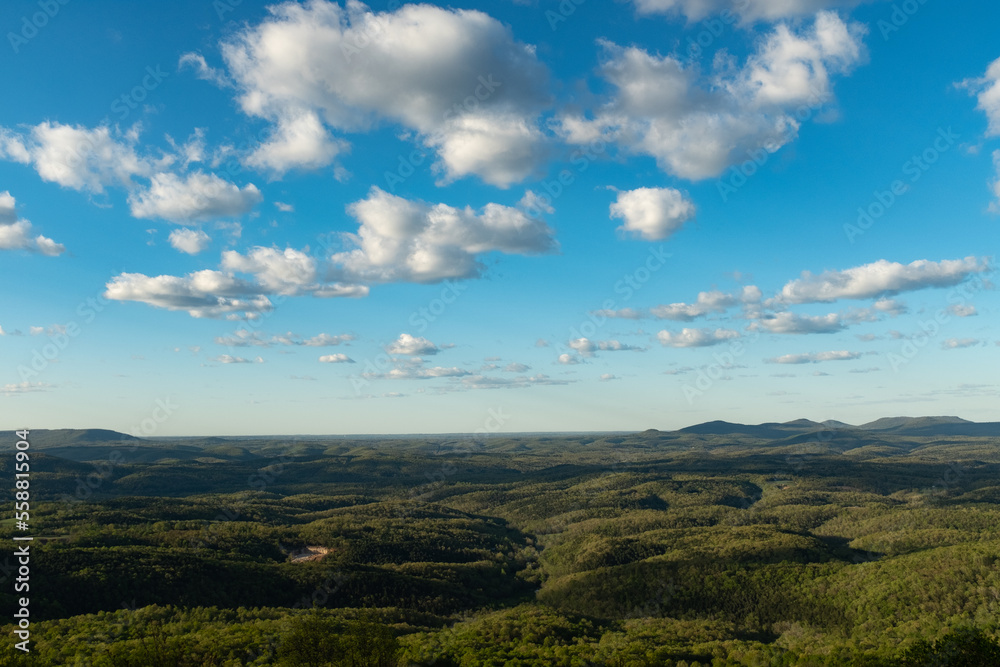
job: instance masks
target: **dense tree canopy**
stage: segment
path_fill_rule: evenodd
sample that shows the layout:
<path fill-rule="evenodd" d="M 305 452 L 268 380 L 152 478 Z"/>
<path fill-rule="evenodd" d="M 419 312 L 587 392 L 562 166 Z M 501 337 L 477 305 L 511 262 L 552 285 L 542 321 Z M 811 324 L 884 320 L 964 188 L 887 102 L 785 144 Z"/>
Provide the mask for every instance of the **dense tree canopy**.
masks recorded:
<path fill-rule="evenodd" d="M 275 442 L 260 440 L 199 449 L 197 443 L 146 443 L 140 459 L 100 468 L 108 446 L 61 447 L 35 475 L 31 591 L 33 652 L 26 656 L 5 645 L 0 665 L 256 665 L 445 666 L 610 665 L 634 667 L 693 665 L 1000 665 L 1000 448 L 994 438 L 880 436 L 864 443 L 856 437 L 768 438 L 650 432 L 632 435 L 516 438 Z M 14 605 L 10 565 L 2 563 L 4 605 Z"/>

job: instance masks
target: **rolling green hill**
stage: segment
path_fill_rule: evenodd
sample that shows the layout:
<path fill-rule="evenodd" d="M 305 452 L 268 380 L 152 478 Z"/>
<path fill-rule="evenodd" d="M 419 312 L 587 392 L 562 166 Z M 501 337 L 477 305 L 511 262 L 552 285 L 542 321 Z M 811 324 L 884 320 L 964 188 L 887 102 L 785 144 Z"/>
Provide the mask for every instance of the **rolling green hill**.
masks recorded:
<path fill-rule="evenodd" d="M 372 438 L 300 438 L 122 440 L 113 431 L 41 432 L 32 461 L 33 574 L 31 593 L 36 664 L 147 665 L 298 665 L 308 650 L 339 651 L 330 637 L 362 643 L 367 654 L 391 655 L 395 665 L 713 665 L 924 665 L 949 655 L 973 656 L 965 664 L 988 664 L 1000 633 L 1000 437 L 939 434 L 936 429 L 990 430 L 991 426 L 946 418 L 897 418 L 859 427 L 804 421 L 750 426 L 715 421 L 678 431 L 529 436 Z M 13 607 L 13 590 L 0 588 L 2 603 Z M 11 539 L 14 527 L 0 522 L 0 538 Z M 0 664 L 17 664 L 18 657 L 0 652 Z M 14 459 L 7 457 L 0 468 L 10 474 Z"/>

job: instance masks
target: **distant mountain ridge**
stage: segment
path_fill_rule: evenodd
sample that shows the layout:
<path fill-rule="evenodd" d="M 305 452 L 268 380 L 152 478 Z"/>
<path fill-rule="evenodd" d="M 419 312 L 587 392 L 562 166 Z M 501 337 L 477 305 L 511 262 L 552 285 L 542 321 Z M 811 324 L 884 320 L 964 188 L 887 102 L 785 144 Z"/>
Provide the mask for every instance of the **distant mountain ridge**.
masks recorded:
<path fill-rule="evenodd" d="M 835 420 L 815 421 L 803 418 L 781 423 L 769 422 L 753 425 L 716 420 L 692 425 L 671 432 L 680 434 L 703 435 L 729 435 L 774 440 L 784 439 L 825 429 L 830 429 L 846 433 L 935 437 L 939 436 L 1000 437 L 1000 422 L 974 422 L 955 416 L 901 417 L 882 418 L 860 425 L 853 425 Z M 88 429 L 33 429 L 29 438 L 33 446 L 44 448 L 63 447 L 83 447 L 124 443 L 154 446 L 172 443 L 176 446 L 192 446 L 200 448 L 224 447 L 237 447 L 238 437 L 210 437 L 156 438 L 151 441 L 112 430 L 92 428 Z M 0 435 L 6 442 L 14 442 L 18 439 L 13 431 L 4 431 Z M 666 434 L 672 431 L 648 429 L 646 435 Z M 362 438 L 379 438 L 371 435 Z"/>
<path fill-rule="evenodd" d="M 799 420 L 785 424 L 777 423 L 767 423 L 756 425 L 750 425 L 717 420 L 687 427 L 678 430 L 679 433 L 706 435 L 743 435 L 765 439 L 778 439 L 806 431 L 818 430 L 823 427 L 820 424 L 806 420 Z M 803 422 L 807 422 L 811 426 L 806 426 Z"/>
<path fill-rule="evenodd" d="M 934 437 L 939 436 L 954 436 L 985 437 L 1000 436 L 1000 422 L 973 422 L 954 416 L 932 416 L 928 417 L 899 417 L 883 418 L 857 426 L 834 420 L 819 422 L 806 419 L 799 419 L 782 423 L 769 423 L 750 425 L 719 421 L 713 421 L 682 428 L 677 432 L 704 435 L 744 435 L 769 439 L 779 438 L 826 429 L 859 432 L 876 432 L 880 434 Z"/>
<path fill-rule="evenodd" d="M 137 437 L 112 430 L 94 428 L 90 429 L 31 429 L 28 440 L 34 446 L 40 446 L 47 447 L 61 445 L 73 445 L 106 444 L 110 442 L 133 442 L 141 440 Z M 3 438 L 8 441 L 16 436 L 14 431 L 0 432 Z"/>

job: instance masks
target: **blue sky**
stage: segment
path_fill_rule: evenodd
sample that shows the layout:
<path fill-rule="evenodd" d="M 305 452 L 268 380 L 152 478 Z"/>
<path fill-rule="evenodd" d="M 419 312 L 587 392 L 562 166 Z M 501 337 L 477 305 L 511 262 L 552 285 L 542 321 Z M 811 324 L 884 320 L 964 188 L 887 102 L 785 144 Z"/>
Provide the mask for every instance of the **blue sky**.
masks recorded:
<path fill-rule="evenodd" d="M 6 2 L 0 55 L 8 93 L 0 114 L 1 401 L 6 428 L 107 427 L 140 435 L 615 430 L 668 429 L 713 419 L 750 422 L 807 418 L 858 423 L 889 415 L 952 415 L 995 421 L 1000 334 L 993 271 L 1000 207 L 1000 9 L 993 3 L 890 2 L 847 0 L 676 0 L 418 4 L 208 2 Z"/>

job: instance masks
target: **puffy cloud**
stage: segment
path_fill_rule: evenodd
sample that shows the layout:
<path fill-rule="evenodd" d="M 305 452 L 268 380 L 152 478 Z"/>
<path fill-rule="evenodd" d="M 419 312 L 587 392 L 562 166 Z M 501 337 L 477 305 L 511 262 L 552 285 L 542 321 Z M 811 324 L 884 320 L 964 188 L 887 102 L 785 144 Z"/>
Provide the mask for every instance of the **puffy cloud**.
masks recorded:
<path fill-rule="evenodd" d="M 831 361 L 846 361 L 858 359 L 862 356 L 860 353 L 845 351 L 830 351 L 826 352 L 805 354 L 791 354 L 765 360 L 766 363 L 781 364 L 812 364 Z"/>
<path fill-rule="evenodd" d="M 626 150 L 654 157 L 663 171 L 686 179 L 698 180 L 718 176 L 730 165 L 747 160 L 750 155 L 775 151 L 795 138 L 800 124 L 794 115 L 800 107 L 820 107 L 832 98 L 830 73 L 845 73 L 863 60 L 863 25 L 845 23 L 835 13 L 819 13 L 812 25 L 797 32 L 785 25 L 775 26 L 741 68 L 723 59 L 717 59 L 718 71 L 703 77 L 695 64 L 686 66 L 674 56 L 656 56 L 636 47 L 625 48 L 604 41 L 607 58 L 600 70 L 601 76 L 617 90 L 614 96 L 589 119 L 581 115 L 562 115 L 557 126 L 567 142 L 582 144 L 601 139 L 616 142 Z"/>
<path fill-rule="evenodd" d="M 202 172 L 195 172 L 184 177 L 171 173 L 158 173 L 153 175 L 149 186 L 130 195 L 129 200 L 132 215 L 137 218 L 160 218 L 174 222 L 186 223 L 220 217 L 238 217 L 248 212 L 263 199 L 256 185 L 248 184 L 242 188 L 215 175 Z"/>
<path fill-rule="evenodd" d="M 891 299 L 880 299 L 873 304 L 873 308 L 877 311 L 890 315 L 893 318 L 908 312 L 908 307 L 903 303 L 897 300 Z"/>
<path fill-rule="evenodd" d="M 787 108 L 791 105 L 807 103 L 811 100 L 821 103 L 830 92 L 829 72 L 847 72 L 864 58 L 862 38 L 865 33 L 864 27 L 858 24 L 846 24 L 834 13 L 824 12 L 817 15 L 812 31 L 797 36 L 787 25 L 778 25 L 765 42 L 760 52 L 751 58 L 737 85 L 751 96 L 754 105 L 759 108 Z"/>
<path fill-rule="evenodd" d="M 356 363 L 352 359 L 345 354 L 341 353 L 335 353 L 337 354 L 324 355 L 319 357 L 319 361 L 323 363 Z"/>
<path fill-rule="evenodd" d="M 250 166 L 279 176 L 294 168 L 310 170 L 317 169 L 332 163 L 337 155 L 348 149 L 348 143 L 332 138 L 314 111 L 285 111 L 276 121 L 277 125 L 272 135 L 246 158 L 246 163 Z"/>
<path fill-rule="evenodd" d="M 339 345 L 344 342 L 354 340 L 354 336 L 349 334 L 339 335 L 333 335 L 322 333 L 297 343 L 305 346 L 316 347 L 334 346 Z"/>
<path fill-rule="evenodd" d="M 514 373 L 523 373 L 530 369 L 530 367 L 522 363 L 517 362 L 513 362 L 508 364 L 503 368 L 503 372 Z"/>
<path fill-rule="evenodd" d="M 597 347 L 597 343 L 586 338 L 581 338 L 577 339 L 569 340 L 569 347 L 574 350 L 582 356 L 588 358 L 594 356 L 594 352 Z"/>
<path fill-rule="evenodd" d="M 680 302 L 655 306 L 647 310 L 625 308 L 618 310 L 605 310 L 593 311 L 595 316 L 610 318 L 631 319 L 640 319 L 648 317 L 687 322 L 713 313 L 723 313 L 731 308 L 741 304 L 749 306 L 759 303 L 762 297 L 761 290 L 755 286 L 748 286 L 735 293 L 722 292 L 717 290 L 699 293 L 694 303 Z"/>
<path fill-rule="evenodd" d="M 707 347 L 721 344 L 733 339 L 741 337 L 739 332 L 720 328 L 715 330 L 685 328 L 679 333 L 671 332 L 666 330 L 660 331 L 657 335 L 658 340 L 665 346 L 679 348 Z"/>
<path fill-rule="evenodd" d="M 157 166 L 157 161 L 139 156 L 134 149 L 139 135 L 134 130 L 123 135 L 105 126 L 92 129 L 49 122 L 44 122 L 33 127 L 26 136 L 19 136 L 7 130 L 0 130 L 0 157 L 33 166 L 43 180 L 76 190 L 92 193 L 102 193 L 107 185 L 132 186 L 134 176 L 149 176 Z M 164 158 L 164 162 L 169 162 L 171 158 Z"/>
<path fill-rule="evenodd" d="M 12 224 L 6 225 L 0 225 L 0 250 L 10 250 L 21 249 L 49 256 L 56 256 L 65 251 L 65 247 L 42 235 L 32 236 L 32 225 L 26 220 L 21 220 Z"/>
<path fill-rule="evenodd" d="M 228 271 L 251 274 L 255 277 L 263 292 L 290 295 L 310 294 L 319 298 L 356 297 L 368 296 L 369 288 L 363 285 L 324 282 L 319 280 L 319 270 L 316 258 L 302 251 L 290 248 L 283 250 L 259 246 L 253 248 L 245 255 L 235 251 L 225 251 L 222 255 L 222 267 Z"/>
<path fill-rule="evenodd" d="M 65 246 L 56 242 L 49 238 L 42 235 L 34 235 L 32 224 L 27 220 L 18 218 L 15 199 L 8 191 L 0 192 L 0 250 L 23 250 L 49 256 L 57 256 L 65 252 Z"/>
<path fill-rule="evenodd" d="M 241 314 L 246 317 L 271 310 L 273 306 L 268 298 L 259 292 L 257 286 L 218 271 L 202 270 L 183 277 L 164 275 L 152 277 L 137 273 L 122 273 L 107 283 L 104 296 L 110 300 L 140 302 L 164 309 L 185 311 L 196 318 L 214 318 Z"/>
<path fill-rule="evenodd" d="M 222 256 L 222 268 L 231 271 L 253 274 L 266 290 L 288 295 L 314 290 L 317 282 L 317 268 L 315 259 L 304 252 L 289 248 L 282 251 L 275 248 L 255 247 L 246 256 L 234 251 L 225 251 Z"/>
<path fill-rule="evenodd" d="M 822 302 L 831 302 L 841 299 L 861 299 L 892 295 L 934 287 L 945 287 L 957 285 L 973 275 L 990 270 L 987 262 L 970 256 L 964 259 L 936 261 L 918 260 L 907 265 L 883 260 L 842 271 L 828 271 L 819 275 L 803 272 L 802 277 L 790 282 L 783 287 L 778 298 L 781 302 L 794 304 Z"/>
<path fill-rule="evenodd" d="M 759 287 L 752 285 L 748 285 L 743 288 L 739 297 L 740 301 L 745 304 L 755 304 L 761 302 L 763 296 L 762 291 Z"/>
<path fill-rule="evenodd" d="M 771 21 L 798 16 L 810 15 L 822 10 L 853 7 L 869 0 L 684 0 L 633 0 L 639 14 L 682 14 L 692 22 L 701 20 L 711 15 L 721 14 L 727 11 L 739 17 L 743 22 L 762 21 Z"/>
<path fill-rule="evenodd" d="M 250 157 L 250 162 L 279 172 L 296 167 L 313 168 L 330 163 L 345 146 L 330 136 L 329 127 L 347 131 L 362 130 L 381 119 L 395 121 L 418 133 L 424 144 L 436 150 L 444 181 L 474 174 L 495 185 L 506 186 L 531 174 L 542 155 L 543 136 L 537 126 L 537 116 L 548 103 L 547 70 L 537 61 L 533 47 L 515 41 L 509 29 L 481 11 L 450 10 L 426 4 L 407 4 L 393 12 L 372 13 L 364 4 L 351 0 L 344 7 L 322 0 L 302 4 L 289 2 L 271 7 L 271 17 L 244 30 L 223 45 L 223 55 L 239 93 L 238 100 L 244 112 L 276 123 L 275 135 Z"/>
<path fill-rule="evenodd" d="M 680 321 L 690 321 L 696 318 L 712 313 L 721 313 L 736 305 L 740 302 L 736 296 L 717 291 L 699 293 L 695 304 L 679 303 L 657 306 L 650 309 L 651 314 L 656 318 Z"/>
<path fill-rule="evenodd" d="M 578 353 L 583 357 L 589 358 L 594 356 L 595 352 L 600 351 L 644 351 L 644 349 L 639 347 L 624 344 L 616 340 L 600 341 L 593 341 L 585 337 L 582 338 L 570 340 L 568 344 L 570 348 Z"/>
<path fill-rule="evenodd" d="M 232 251 L 223 252 L 222 267 L 226 271 L 204 270 L 183 277 L 164 275 L 152 277 L 137 273 L 123 273 L 107 283 L 106 298 L 125 301 L 136 301 L 171 310 L 183 310 L 195 317 L 238 319 L 256 317 L 259 313 L 273 309 L 268 294 L 294 295 L 307 294 L 320 298 L 361 297 L 368 295 L 368 287 L 363 285 L 318 282 L 315 258 L 293 249 L 280 250 L 258 246 L 245 255 Z M 253 274 L 255 280 L 249 281 L 233 276 L 234 272 Z"/>
<path fill-rule="evenodd" d="M 782 334 L 812 334 L 835 333 L 843 330 L 847 327 L 839 314 L 833 313 L 823 316 L 807 316 L 786 312 L 761 317 L 757 324 L 769 333 Z"/>
<path fill-rule="evenodd" d="M 215 357 L 209 358 L 208 361 L 212 361 L 224 364 L 239 364 L 260 363 L 264 363 L 264 359 L 259 356 L 253 359 L 249 359 L 237 356 L 227 355 L 229 354 L 224 354 Z"/>
<path fill-rule="evenodd" d="M 625 222 L 618 231 L 635 234 L 646 240 L 664 240 L 681 228 L 683 224 L 695 216 L 695 205 L 678 190 L 670 188 L 639 188 L 634 190 L 618 192 L 617 201 L 610 206 L 610 214 L 612 218 L 619 218 Z"/>
<path fill-rule="evenodd" d="M 226 312 L 235 313 L 244 305 L 250 313 L 270 306 L 267 294 L 294 295 L 308 294 L 318 298 L 363 297 L 370 292 L 366 282 L 435 282 L 450 278 L 475 278 L 483 268 L 477 257 L 493 251 L 515 254 L 536 254 L 555 251 L 558 247 L 550 227 L 517 209 L 490 203 L 477 212 L 469 208 L 459 209 L 443 204 L 434 205 L 406 200 L 373 187 L 368 198 L 352 204 L 348 209 L 360 222 L 357 233 L 343 235 L 345 242 L 357 247 L 325 257 L 293 248 L 255 247 L 243 253 L 233 250 L 222 252 L 221 271 L 200 272 L 207 275 L 224 276 L 243 290 L 238 294 L 187 293 L 193 277 L 160 276 L 153 278 L 139 274 L 123 274 L 109 283 L 109 290 L 123 300 L 135 300 L 177 310 L 188 310 L 192 315 L 217 317 Z M 193 247 L 199 232 L 172 234 L 171 241 Z M 253 281 L 234 278 L 233 273 L 251 274 Z M 252 302 L 231 297 L 254 294 Z M 180 304 L 197 302 L 194 308 L 180 307 Z"/>
<path fill-rule="evenodd" d="M 289 213 L 294 212 L 294 205 L 278 201 L 274 201 L 274 205 L 278 210 L 282 212 Z"/>
<path fill-rule="evenodd" d="M 173 230 L 169 236 L 169 243 L 178 251 L 193 255 L 198 254 L 207 248 L 211 242 L 211 238 L 202 230 L 184 228 Z"/>
<path fill-rule="evenodd" d="M 437 354 L 441 349 L 426 338 L 416 337 L 406 333 L 402 333 L 396 341 L 386 346 L 386 351 L 390 354 L 416 356 L 425 356 Z"/>
<path fill-rule="evenodd" d="M 988 122 L 987 136 L 1000 136 L 1000 57 L 989 65 L 984 76 L 979 78 L 965 80 L 958 85 L 965 88 L 977 97 L 977 108 L 986 114 Z"/>
<path fill-rule="evenodd" d="M 331 274 L 351 282 L 434 282 L 450 278 L 467 278 L 477 276 L 482 269 L 475 256 L 493 251 L 526 255 L 552 252 L 558 248 L 552 230 L 543 222 L 515 208 L 490 203 L 477 212 L 468 207 L 460 209 L 443 204 L 431 204 L 403 199 L 373 186 L 367 198 L 351 205 L 348 211 L 361 223 L 357 233 L 344 235 L 347 241 L 357 246 L 354 250 L 334 254 L 331 259 L 335 266 Z"/>
<path fill-rule="evenodd" d="M 581 363 L 580 358 L 572 354 L 564 353 L 559 355 L 557 359 L 557 363 L 564 365 L 575 365 Z"/>
<path fill-rule="evenodd" d="M 139 218 L 158 218 L 183 223 L 223 216 L 242 216 L 263 198 L 253 183 L 241 188 L 213 174 L 195 172 L 182 176 L 165 170 L 179 161 L 185 165 L 204 160 L 204 132 L 197 129 L 188 142 L 180 146 L 167 137 L 175 153 L 165 153 L 155 157 L 137 152 L 138 126 L 124 132 L 104 126 L 92 128 L 44 122 L 21 134 L 0 127 L 0 158 L 32 165 L 43 180 L 90 194 L 101 194 L 110 186 L 120 186 L 129 190 L 128 202 L 133 216 Z M 148 185 L 137 186 L 136 178 L 149 180 Z"/>
<path fill-rule="evenodd" d="M 613 374 L 606 373 L 599 376 L 599 380 L 603 382 L 617 380 L 621 378 L 619 378 Z"/>
<path fill-rule="evenodd" d="M 28 164 L 32 161 L 31 153 L 25 143 L 25 138 L 13 131 L 6 128 L 0 127 L 0 159 L 11 161 L 23 164 Z"/>
<path fill-rule="evenodd" d="M 507 112 L 469 112 L 448 121 L 443 128 L 432 133 L 425 142 L 437 151 L 441 161 L 434 168 L 442 175 L 437 184 L 443 185 L 470 174 L 479 175 L 485 182 L 502 187 L 524 180 L 545 157 L 542 134 L 532 120 Z"/>
<path fill-rule="evenodd" d="M 951 338 L 942 342 L 941 348 L 946 350 L 957 349 L 962 349 L 981 345 L 983 341 L 975 338 L 964 338 L 960 339 L 956 338 Z"/>

